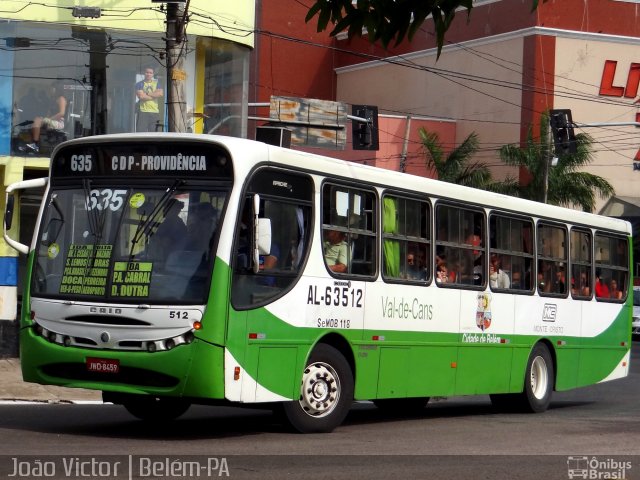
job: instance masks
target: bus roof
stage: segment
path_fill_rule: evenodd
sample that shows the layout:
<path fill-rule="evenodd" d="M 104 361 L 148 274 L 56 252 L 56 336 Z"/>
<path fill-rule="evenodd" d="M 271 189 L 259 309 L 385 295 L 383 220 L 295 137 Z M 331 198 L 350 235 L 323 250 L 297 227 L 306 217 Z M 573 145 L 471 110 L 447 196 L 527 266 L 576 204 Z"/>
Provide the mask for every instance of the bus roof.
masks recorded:
<path fill-rule="evenodd" d="M 620 219 L 598 215 L 472 188 L 432 179 L 328 157 L 312 153 L 269 145 L 261 142 L 233 137 L 213 135 L 174 133 L 124 133 L 80 138 L 60 144 L 53 153 L 67 145 L 87 142 L 96 144 L 120 141 L 153 141 L 170 142 L 178 139 L 198 142 L 219 144 L 228 149 L 234 159 L 234 168 L 238 178 L 245 178 L 249 171 L 260 163 L 267 162 L 271 164 L 286 166 L 322 175 L 328 175 L 346 180 L 365 182 L 376 186 L 417 193 L 444 199 L 474 204 L 480 206 L 521 213 L 537 217 L 546 218 L 611 230 L 629 235 L 633 232 L 630 223 Z"/>

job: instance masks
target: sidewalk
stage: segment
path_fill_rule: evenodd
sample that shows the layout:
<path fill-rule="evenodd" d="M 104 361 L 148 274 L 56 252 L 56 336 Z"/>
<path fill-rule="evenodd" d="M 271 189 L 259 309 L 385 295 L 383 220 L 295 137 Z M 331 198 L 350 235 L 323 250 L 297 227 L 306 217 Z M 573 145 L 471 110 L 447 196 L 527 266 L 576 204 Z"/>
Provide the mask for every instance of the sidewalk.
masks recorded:
<path fill-rule="evenodd" d="M 20 367 L 20 362 L 18 358 L 0 358 L 0 401 L 30 401 L 50 403 L 68 403 L 92 401 L 101 401 L 102 399 L 100 391 L 61 387 L 23 382 Z"/>

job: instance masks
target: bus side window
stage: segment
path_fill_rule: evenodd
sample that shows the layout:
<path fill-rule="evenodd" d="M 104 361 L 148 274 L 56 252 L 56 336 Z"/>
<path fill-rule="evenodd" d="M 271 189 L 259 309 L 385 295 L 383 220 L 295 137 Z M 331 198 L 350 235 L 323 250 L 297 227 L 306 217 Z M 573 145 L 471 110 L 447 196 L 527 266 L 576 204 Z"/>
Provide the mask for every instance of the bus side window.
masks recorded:
<path fill-rule="evenodd" d="M 427 281 L 429 277 L 428 265 L 430 265 L 429 230 L 429 206 L 428 202 L 388 195 L 384 195 L 382 203 L 383 249 L 383 275 L 385 279 L 398 281 L 423 282 Z"/>
<path fill-rule="evenodd" d="M 486 264 L 485 217 L 483 211 L 444 204 L 438 204 L 436 208 L 436 228 L 438 232 L 438 238 L 436 242 L 436 267 L 446 264 L 448 268 L 448 280 L 437 283 L 440 285 L 453 286 L 463 285 L 467 287 L 480 289 L 487 283 Z"/>
<path fill-rule="evenodd" d="M 232 289 L 232 302 L 235 308 L 243 309 L 263 305 L 281 296 L 290 288 L 301 273 L 310 243 L 313 184 L 310 177 L 296 174 L 286 173 L 276 169 L 265 168 L 259 170 L 250 181 L 247 194 L 239 207 L 234 244 L 235 248 L 231 255 L 233 268 Z M 269 219 L 271 226 L 271 242 L 269 251 L 259 251 L 257 266 L 253 260 L 254 210 L 253 203 L 257 193 L 260 199 L 258 214 L 259 219 Z"/>
<path fill-rule="evenodd" d="M 347 186 L 342 186 L 326 183 L 322 190 L 322 253 L 327 270 L 333 275 L 352 275 L 372 277 L 377 273 L 376 250 L 377 235 L 376 230 L 377 206 L 376 197 L 373 191 Z"/>
<path fill-rule="evenodd" d="M 602 252 L 602 255 L 596 255 L 595 261 L 596 267 L 596 276 L 594 289 L 597 301 L 618 301 L 622 302 L 626 298 L 629 285 L 629 270 L 628 247 L 627 239 L 612 236 L 596 232 L 595 239 L 596 253 Z"/>
<path fill-rule="evenodd" d="M 573 297 L 578 299 L 587 300 L 591 298 L 592 288 L 591 278 L 592 264 L 592 239 L 591 232 L 584 230 L 573 228 L 570 235 L 570 242 L 571 274 L 570 283 L 571 293 Z"/>
<path fill-rule="evenodd" d="M 568 291 L 567 282 L 567 273 L 566 269 L 567 263 L 567 232 L 565 226 L 553 225 L 542 222 L 538 224 L 538 245 L 543 248 L 537 252 L 538 260 L 538 294 L 546 296 L 566 296 Z"/>
<path fill-rule="evenodd" d="M 533 222 L 528 219 L 520 218 L 504 213 L 491 213 L 489 224 L 490 250 L 491 263 L 489 268 L 490 284 L 492 290 L 510 290 L 516 293 L 530 293 L 531 287 L 531 282 L 533 255 L 530 249 L 532 242 Z"/>

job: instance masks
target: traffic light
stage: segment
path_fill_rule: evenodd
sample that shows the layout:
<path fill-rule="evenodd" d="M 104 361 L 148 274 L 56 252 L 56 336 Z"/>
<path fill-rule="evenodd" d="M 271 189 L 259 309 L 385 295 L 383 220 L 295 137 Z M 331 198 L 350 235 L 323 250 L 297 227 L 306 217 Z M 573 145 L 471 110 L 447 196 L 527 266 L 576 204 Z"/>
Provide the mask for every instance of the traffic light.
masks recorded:
<path fill-rule="evenodd" d="M 571 113 L 571 109 L 558 109 L 550 111 L 550 124 L 554 141 L 555 151 L 557 155 L 575 154 L 577 151 L 574 131 Z"/>
<path fill-rule="evenodd" d="M 367 119 L 367 122 L 359 121 L 352 118 L 352 134 L 353 150 L 379 150 L 378 129 L 378 109 L 376 106 L 356 105 L 352 105 L 352 115 L 360 118 Z"/>

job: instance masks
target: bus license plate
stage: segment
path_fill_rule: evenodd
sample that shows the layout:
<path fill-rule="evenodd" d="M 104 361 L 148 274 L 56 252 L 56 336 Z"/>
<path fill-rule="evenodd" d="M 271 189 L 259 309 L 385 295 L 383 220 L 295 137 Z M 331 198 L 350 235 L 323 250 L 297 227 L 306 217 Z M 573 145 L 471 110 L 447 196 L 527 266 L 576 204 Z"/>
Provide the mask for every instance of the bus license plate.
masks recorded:
<path fill-rule="evenodd" d="M 86 361 L 87 370 L 91 372 L 106 373 L 117 374 L 119 371 L 119 360 L 114 359 L 92 358 L 87 358 Z"/>

